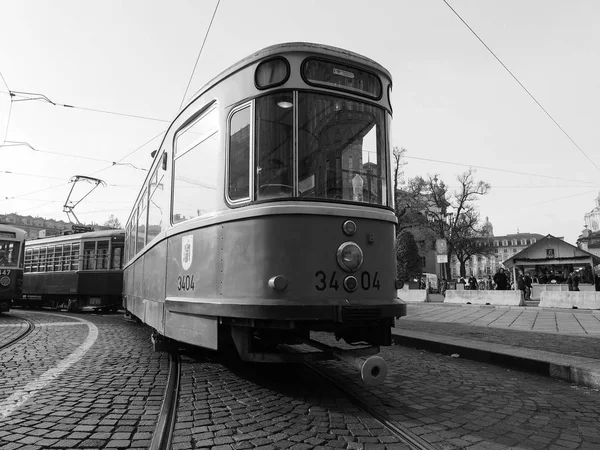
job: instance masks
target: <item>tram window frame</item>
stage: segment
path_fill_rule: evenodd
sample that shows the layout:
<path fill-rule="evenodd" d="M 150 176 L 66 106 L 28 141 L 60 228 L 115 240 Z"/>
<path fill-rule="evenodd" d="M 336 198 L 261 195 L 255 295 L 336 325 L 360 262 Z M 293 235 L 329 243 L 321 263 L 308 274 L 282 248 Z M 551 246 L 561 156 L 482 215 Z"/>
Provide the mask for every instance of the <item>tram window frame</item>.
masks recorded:
<path fill-rule="evenodd" d="M 226 196 L 227 202 L 232 205 L 250 202 L 252 193 L 251 186 L 253 186 L 253 175 L 254 135 L 254 102 L 250 101 L 243 104 L 231 110 L 227 120 L 227 133 L 226 172 L 226 187 L 227 185 Z M 239 146 L 239 155 L 244 151 L 247 153 L 241 158 L 247 158 L 246 174 L 247 178 L 246 190 L 245 195 L 233 198 L 232 193 L 232 161 L 237 158 L 232 158 L 233 148 L 232 141 L 233 133 L 233 120 L 237 114 L 248 111 L 248 119 L 247 124 L 248 130 L 247 147 L 245 147 L 246 142 Z M 243 177 L 244 173 L 243 169 L 244 165 L 242 160 L 240 167 L 240 171 L 236 173 L 236 176 Z M 236 133 L 244 129 L 246 127 L 241 127 Z M 242 192 L 243 188 L 238 190 Z"/>
<path fill-rule="evenodd" d="M 49 245 L 47 249 L 46 270 L 46 272 L 54 272 L 54 257 L 55 245 Z"/>
<path fill-rule="evenodd" d="M 82 270 L 96 270 L 96 241 L 83 241 L 82 266 Z"/>
<path fill-rule="evenodd" d="M 71 270 L 74 271 L 78 271 L 79 269 L 79 258 L 80 244 L 81 243 L 77 242 L 72 244 L 71 255 Z"/>
<path fill-rule="evenodd" d="M 96 270 L 108 270 L 110 267 L 110 263 L 109 259 L 110 253 L 110 241 L 106 240 L 100 240 L 96 242 Z"/>
<path fill-rule="evenodd" d="M 113 243 L 111 247 L 110 264 L 110 270 L 119 270 L 123 269 L 124 243 L 119 243 L 115 244 Z"/>
<path fill-rule="evenodd" d="M 255 87 L 259 90 L 263 90 L 272 88 L 280 86 L 286 83 L 290 77 L 291 71 L 290 64 L 288 60 L 282 56 L 276 56 L 264 60 L 260 62 L 257 66 L 255 70 L 254 77 L 254 81 Z M 265 66 L 276 61 L 281 61 L 284 63 L 285 71 L 286 71 L 284 77 L 278 81 L 267 83 L 262 85 L 258 82 L 258 78 L 260 70 Z"/>
<path fill-rule="evenodd" d="M 152 242 L 164 230 L 165 230 L 164 215 L 161 208 L 165 208 L 165 203 L 166 196 L 164 180 L 165 180 L 165 169 L 162 168 L 162 165 L 157 165 L 150 179 L 149 188 L 148 209 L 147 218 L 146 245 Z M 162 159 L 164 160 L 167 154 L 165 150 Z M 157 229 L 153 229 L 151 234 L 151 227 L 160 227 Z M 157 224 L 153 224 L 152 222 L 158 222 Z"/>
<path fill-rule="evenodd" d="M 70 271 L 71 269 L 71 243 L 65 243 L 64 245 L 63 243 L 62 260 L 62 270 L 65 271 Z"/>
<path fill-rule="evenodd" d="M 33 254 L 32 258 L 31 269 L 32 272 L 36 273 L 38 272 L 39 256 L 40 247 L 35 247 L 33 250 Z"/>
<path fill-rule="evenodd" d="M 47 248 L 45 245 L 44 247 L 40 247 L 40 254 L 39 261 L 38 272 L 45 272 L 46 270 L 47 252 Z"/>
<path fill-rule="evenodd" d="M 206 215 L 212 214 L 217 210 L 219 201 L 223 199 L 217 195 L 222 185 L 218 177 L 220 159 L 223 155 L 220 151 L 220 121 L 218 103 L 214 99 L 183 124 L 174 135 L 173 142 L 171 181 L 171 203 L 170 220 L 173 225 Z M 194 204 L 194 208 L 181 208 L 187 198 L 182 196 L 183 188 L 180 183 L 185 182 L 190 184 L 190 180 L 178 180 L 179 168 L 189 165 L 198 169 L 198 165 L 189 163 L 190 157 L 204 156 L 204 161 L 209 161 L 206 166 L 214 165 L 216 170 L 208 172 L 212 178 L 209 182 L 194 179 L 197 185 L 209 190 L 214 190 L 215 194 L 211 196 L 204 193 L 198 196 L 196 192 L 195 198 L 200 198 L 203 200 Z M 200 134 L 200 138 L 185 141 L 193 132 Z M 185 135 L 186 139 L 182 139 Z"/>
<path fill-rule="evenodd" d="M 138 252 L 144 248 L 146 244 L 147 232 L 147 224 L 148 220 L 147 215 L 148 193 L 148 187 L 144 185 L 143 194 L 140 199 L 138 207 L 138 217 L 136 223 L 136 250 Z M 140 225 L 140 219 L 142 219 L 142 223 Z"/>
<path fill-rule="evenodd" d="M 62 262 L 63 244 L 58 244 L 55 246 L 54 257 L 54 271 L 57 272 L 62 271 Z"/>
<path fill-rule="evenodd" d="M 31 248 L 26 248 L 25 250 L 24 263 L 24 272 L 28 272 L 27 273 L 31 272 L 33 249 Z"/>
<path fill-rule="evenodd" d="M 382 80 L 376 73 L 356 65 L 349 64 L 345 61 L 311 56 L 304 59 L 301 64 L 300 73 L 303 80 L 307 85 L 323 88 L 330 90 L 348 93 L 366 98 L 372 100 L 379 101 L 383 97 L 384 87 Z M 367 91 L 356 88 L 351 88 L 321 80 L 310 80 L 306 74 L 306 65 L 312 62 L 316 62 L 340 66 L 336 68 L 342 72 L 356 71 L 351 73 L 355 76 L 355 72 L 361 72 L 371 76 L 379 83 L 379 91 L 377 95 L 371 94 Z M 358 81 L 364 82 L 365 79 L 357 78 Z M 352 80 L 356 79 L 353 75 Z"/>

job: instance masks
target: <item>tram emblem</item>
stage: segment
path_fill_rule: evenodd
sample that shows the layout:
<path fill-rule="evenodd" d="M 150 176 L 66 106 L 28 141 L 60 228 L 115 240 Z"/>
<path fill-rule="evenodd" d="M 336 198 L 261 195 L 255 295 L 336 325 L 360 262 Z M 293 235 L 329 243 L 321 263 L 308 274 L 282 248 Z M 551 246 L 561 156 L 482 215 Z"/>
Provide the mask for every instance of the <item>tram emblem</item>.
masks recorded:
<path fill-rule="evenodd" d="M 181 256 L 182 266 L 184 270 L 188 270 L 191 266 L 193 259 L 193 235 L 182 236 L 182 252 Z"/>

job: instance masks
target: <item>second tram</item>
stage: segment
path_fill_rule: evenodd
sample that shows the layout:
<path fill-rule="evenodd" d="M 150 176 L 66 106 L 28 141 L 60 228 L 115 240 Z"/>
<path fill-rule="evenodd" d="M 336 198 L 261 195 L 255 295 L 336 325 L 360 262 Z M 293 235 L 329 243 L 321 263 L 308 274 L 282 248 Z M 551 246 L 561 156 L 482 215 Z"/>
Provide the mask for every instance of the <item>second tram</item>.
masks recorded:
<path fill-rule="evenodd" d="M 48 307 L 72 311 L 91 310 L 116 311 L 120 308 L 123 282 L 123 264 L 124 230 L 102 230 L 32 240 L 26 241 L 23 284 L 23 297 L 14 305 L 34 307 Z"/>
<path fill-rule="evenodd" d="M 168 129 L 127 222 L 124 279 L 124 307 L 163 337 L 215 350 L 232 345 L 244 360 L 271 362 L 368 355 L 378 352 L 381 345 L 391 345 L 391 330 L 397 317 L 406 315 L 406 305 L 397 298 L 394 240 L 397 220 L 394 214 L 390 164 L 391 76 L 381 65 L 360 55 L 333 47 L 304 43 L 289 43 L 266 48 L 235 64 L 204 87 L 180 112 Z M 360 350 L 344 350 L 311 340 L 312 331 L 326 331 L 352 345 L 365 344 Z M 309 344 L 315 351 L 300 354 L 289 352 L 298 343 Z M 371 363 L 371 379 L 381 374 L 383 367 Z"/>
<path fill-rule="evenodd" d="M 25 231 L 10 225 L 0 224 L 0 313 L 9 311 L 11 306 L 12 301 L 20 298 L 21 294 L 23 279 L 23 251 L 26 235 Z"/>

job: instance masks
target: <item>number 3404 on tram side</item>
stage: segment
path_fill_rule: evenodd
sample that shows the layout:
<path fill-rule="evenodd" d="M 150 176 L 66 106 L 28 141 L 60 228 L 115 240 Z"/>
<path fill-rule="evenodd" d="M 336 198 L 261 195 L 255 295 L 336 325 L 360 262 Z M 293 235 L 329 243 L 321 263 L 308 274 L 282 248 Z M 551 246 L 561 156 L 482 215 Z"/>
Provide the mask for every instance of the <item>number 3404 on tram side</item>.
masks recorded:
<path fill-rule="evenodd" d="M 395 318 L 406 315 L 406 305 L 397 298 L 394 243 L 396 222 L 390 178 L 391 75 L 381 65 L 358 54 L 327 46 L 304 43 L 291 43 L 271 46 L 243 59 L 212 80 L 189 101 L 168 128 L 128 220 L 126 231 L 126 264 L 124 270 L 124 308 L 157 331 L 157 336 L 216 350 L 234 346 L 243 360 L 270 362 L 339 358 L 357 364 L 366 382 L 377 383 L 385 377 L 385 362 L 376 355 L 380 346 L 390 345 Z M 351 351 L 311 339 L 311 332 L 327 332 L 348 344 L 365 344 Z M 300 353 L 289 351 L 298 343 L 307 344 L 314 350 Z"/>

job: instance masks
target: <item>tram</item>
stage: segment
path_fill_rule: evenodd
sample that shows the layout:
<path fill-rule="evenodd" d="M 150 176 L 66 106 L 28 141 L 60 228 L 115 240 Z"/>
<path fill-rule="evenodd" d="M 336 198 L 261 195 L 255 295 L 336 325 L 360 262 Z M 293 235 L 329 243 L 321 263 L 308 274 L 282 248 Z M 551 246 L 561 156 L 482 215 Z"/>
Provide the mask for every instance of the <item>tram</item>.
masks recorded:
<path fill-rule="evenodd" d="M 87 231 L 86 232 L 29 240 L 25 244 L 25 250 L 23 284 L 23 296 L 14 302 L 14 306 L 35 307 L 47 307 L 72 311 L 94 310 L 109 311 L 116 311 L 120 308 L 123 283 L 123 268 L 124 230 Z"/>
<path fill-rule="evenodd" d="M 273 362 L 352 357 L 373 374 L 382 372 L 381 358 L 373 359 L 380 346 L 391 345 L 391 330 L 397 317 L 406 315 L 406 305 L 397 298 L 394 243 L 397 219 L 394 214 L 390 164 L 391 76 L 380 64 L 358 54 L 332 47 L 307 43 L 289 43 L 268 47 L 236 63 L 205 86 L 186 105 L 169 126 L 128 219 L 126 229 L 123 307 L 132 315 L 154 328 L 158 339 L 169 339 L 215 350 L 234 347 L 244 361 Z M 311 340 L 311 332 L 326 332 L 352 346 L 364 344 L 359 350 L 344 349 Z M 308 345 L 311 351 L 293 352 Z"/>
<path fill-rule="evenodd" d="M 0 313 L 9 311 L 13 300 L 20 298 L 23 279 L 23 251 L 26 235 L 25 231 L 10 225 L 0 224 Z"/>

